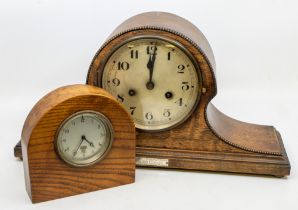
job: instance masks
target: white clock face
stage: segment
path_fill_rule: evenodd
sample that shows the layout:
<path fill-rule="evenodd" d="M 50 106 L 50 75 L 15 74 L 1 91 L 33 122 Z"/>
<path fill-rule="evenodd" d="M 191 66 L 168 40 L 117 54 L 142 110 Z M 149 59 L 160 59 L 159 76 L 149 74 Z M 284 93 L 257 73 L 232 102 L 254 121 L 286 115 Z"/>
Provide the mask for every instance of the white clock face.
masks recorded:
<path fill-rule="evenodd" d="M 137 128 L 145 130 L 156 131 L 168 129 L 183 122 L 189 117 L 200 98 L 201 77 L 199 73 L 198 68 L 194 63 L 189 53 L 177 43 L 157 38 L 142 38 L 127 42 L 114 51 L 106 62 L 102 76 L 102 87 L 109 92 L 120 102 L 124 105 L 133 118 Z"/>
<path fill-rule="evenodd" d="M 113 135 L 112 127 L 108 119 L 103 115 L 99 113 L 90 111 L 85 111 L 79 112 L 71 116 L 63 122 L 57 134 L 56 141 L 56 145 L 58 153 L 63 160 L 68 163 L 75 166 L 84 166 L 93 164 L 102 159 L 107 152 L 111 146 L 112 142 L 112 133 Z"/>

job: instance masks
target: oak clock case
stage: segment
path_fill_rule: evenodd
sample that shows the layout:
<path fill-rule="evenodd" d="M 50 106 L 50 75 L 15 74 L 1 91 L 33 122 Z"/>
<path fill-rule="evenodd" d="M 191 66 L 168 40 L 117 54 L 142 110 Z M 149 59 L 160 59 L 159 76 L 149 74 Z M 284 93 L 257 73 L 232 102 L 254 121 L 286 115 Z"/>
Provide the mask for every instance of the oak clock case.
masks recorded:
<path fill-rule="evenodd" d="M 173 168 L 219 171 L 272 175 L 281 177 L 290 174 L 290 165 L 279 133 L 274 127 L 246 123 L 230 118 L 219 111 L 210 101 L 216 94 L 217 90 L 215 72 L 215 60 L 210 46 L 206 38 L 193 24 L 182 18 L 172 14 L 160 12 L 150 12 L 134 16 L 118 26 L 96 54 L 90 66 L 87 77 L 87 84 L 102 87 L 114 96 L 126 109 L 134 120 L 137 130 L 137 146 L 136 153 L 138 166 Z"/>
<path fill-rule="evenodd" d="M 42 98 L 33 108 L 26 119 L 22 133 L 22 155 L 23 159 L 26 189 L 32 202 L 36 203 L 79 194 L 127 184 L 135 182 L 135 129 L 134 124 L 130 116 L 122 106 L 110 94 L 103 90 L 92 86 L 82 85 L 71 85 L 54 90 Z"/>

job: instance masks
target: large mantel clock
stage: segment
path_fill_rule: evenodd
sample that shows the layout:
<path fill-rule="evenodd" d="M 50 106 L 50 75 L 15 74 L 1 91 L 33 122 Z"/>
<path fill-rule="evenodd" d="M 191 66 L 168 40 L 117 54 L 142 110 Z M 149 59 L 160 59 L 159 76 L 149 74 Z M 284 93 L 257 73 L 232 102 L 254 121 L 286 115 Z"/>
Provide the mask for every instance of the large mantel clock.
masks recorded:
<path fill-rule="evenodd" d="M 123 105 L 134 121 L 137 131 L 136 163 L 138 166 L 201 170 L 273 175 L 278 177 L 282 177 L 290 174 L 290 164 L 279 132 L 272 126 L 259 125 L 242 122 L 231 118 L 222 113 L 210 102 L 217 92 L 215 72 L 215 60 L 210 45 L 202 33 L 193 24 L 182 18 L 172 14 L 160 12 L 148 12 L 133 17 L 120 24 L 96 54 L 90 66 L 87 78 L 87 84 L 103 88 L 111 94 Z M 15 156 L 21 157 L 20 144 L 15 147 Z"/>
<path fill-rule="evenodd" d="M 246 123 L 230 118 L 219 111 L 210 101 L 216 94 L 217 90 L 215 72 L 215 61 L 210 45 L 202 33 L 192 24 L 186 20 L 173 14 L 158 12 L 151 12 L 134 16 L 118 26 L 105 43 L 96 54 L 90 66 L 87 79 L 87 84 L 101 87 L 113 95 L 126 109 L 134 120 L 137 131 L 137 165 L 143 166 L 232 172 L 273 175 L 281 177 L 290 174 L 290 165 L 279 133 L 274 127 Z"/>

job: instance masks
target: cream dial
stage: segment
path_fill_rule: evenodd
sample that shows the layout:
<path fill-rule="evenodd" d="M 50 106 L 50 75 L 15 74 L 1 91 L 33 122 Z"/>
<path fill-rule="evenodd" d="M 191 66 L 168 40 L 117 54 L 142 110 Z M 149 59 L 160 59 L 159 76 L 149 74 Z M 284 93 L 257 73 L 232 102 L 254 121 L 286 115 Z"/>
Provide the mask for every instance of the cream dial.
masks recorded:
<path fill-rule="evenodd" d="M 193 62 L 189 53 L 177 43 L 159 38 L 140 38 L 125 43 L 112 53 L 105 65 L 102 77 L 102 87 L 113 95 L 120 102 L 124 105 L 133 118 L 137 128 L 144 130 L 156 131 L 168 129 L 185 121 L 194 109 L 200 97 L 200 86 L 201 78 L 196 67 Z"/>
<path fill-rule="evenodd" d="M 83 166 L 90 165 L 102 159 L 109 149 L 112 143 L 112 134 L 113 134 L 111 125 L 108 119 L 103 115 L 99 113 L 91 111 L 83 111 L 74 114 L 64 121 L 61 126 L 57 134 L 56 141 L 56 146 L 59 156 L 66 162 L 72 165 L 77 166 Z"/>

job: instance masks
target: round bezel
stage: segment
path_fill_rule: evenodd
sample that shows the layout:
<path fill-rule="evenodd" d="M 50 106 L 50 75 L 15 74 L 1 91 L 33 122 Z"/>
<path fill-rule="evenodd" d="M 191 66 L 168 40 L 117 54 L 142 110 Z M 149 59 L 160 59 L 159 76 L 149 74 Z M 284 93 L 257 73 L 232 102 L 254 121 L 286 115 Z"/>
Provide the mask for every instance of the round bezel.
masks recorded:
<path fill-rule="evenodd" d="M 114 137 L 114 133 L 112 125 L 109 119 L 104 115 L 98 112 L 90 110 L 82 110 L 84 111 L 79 111 L 72 114 L 70 116 L 63 120 L 56 132 L 55 139 L 54 144 L 55 142 L 55 148 L 56 152 L 61 159 L 68 164 L 72 166 L 79 167 L 83 167 L 92 165 L 99 162 L 100 161 L 108 154 L 112 146 L 113 141 Z M 82 115 L 87 116 L 96 117 L 104 125 L 106 133 L 106 139 L 104 143 L 100 149 L 92 156 L 88 158 L 81 160 L 76 160 L 76 161 L 69 159 L 65 153 L 61 151 L 61 147 L 59 145 L 59 137 L 64 127 L 70 123 L 74 120 L 82 116 Z"/>
<path fill-rule="evenodd" d="M 176 123 L 170 126 L 164 128 L 156 129 L 145 129 L 145 126 L 138 125 L 135 121 L 135 124 L 136 128 L 143 131 L 150 132 L 157 132 L 169 130 L 180 125 L 186 121 L 193 113 L 198 105 L 201 97 L 202 82 L 202 78 L 200 69 L 198 64 L 191 53 L 180 43 L 177 41 L 164 37 L 156 35 L 138 35 L 134 37 L 132 37 L 121 42 L 112 47 L 112 49 L 105 58 L 102 62 L 102 65 L 99 66 L 100 70 L 98 71 L 97 78 L 97 84 L 101 87 L 103 87 L 103 80 L 102 82 L 105 67 L 107 63 L 113 54 L 120 48 L 130 42 L 142 39 L 156 39 L 167 42 L 174 45 L 175 46 L 181 50 L 189 59 L 192 63 L 196 71 L 198 79 L 198 92 L 196 96 L 196 100 L 189 112 L 181 119 Z"/>

